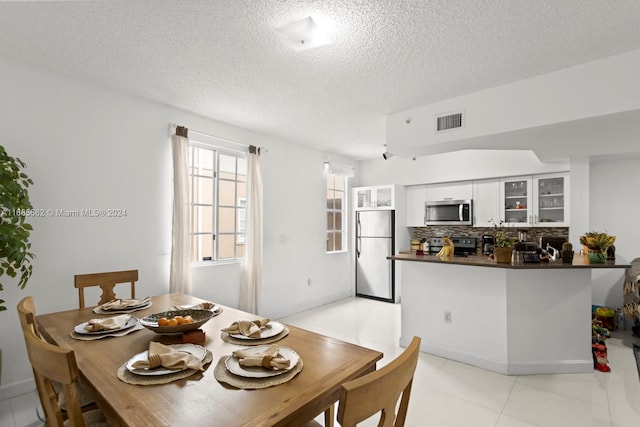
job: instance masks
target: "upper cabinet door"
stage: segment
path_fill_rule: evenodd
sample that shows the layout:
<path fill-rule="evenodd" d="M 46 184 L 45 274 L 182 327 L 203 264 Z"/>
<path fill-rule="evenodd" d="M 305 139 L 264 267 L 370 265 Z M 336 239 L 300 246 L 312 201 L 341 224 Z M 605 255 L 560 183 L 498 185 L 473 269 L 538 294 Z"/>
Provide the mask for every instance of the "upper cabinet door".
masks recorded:
<path fill-rule="evenodd" d="M 513 178 L 500 179 L 500 186 L 501 216 L 505 226 L 526 227 L 533 225 L 532 200 L 532 177 L 517 177 Z"/>
<path fill-rule="evenodd" d="M 395 209 L 395 199 L 396 197 L 394 185 L 385 185 L 383 186 L 359 187 L 353 189 L 355 200 L 355 209 L 358 210 L 385 209 Z"/>
<path fill-rule="evenodd" d="M 427 194 L 427 185 L 418 185 L 416 186 L 409 186 L 406 188 L 407 210 L 407 227 L 425 227 L 425 205 Z"/>
<path fill-rule="evenodd" d="M 472 183 L 470 180 L 465 182 L 440 183 L 438 184 L 428 184 L 426 189 L 427 193 L 427 201 L 458 200 L 466 200 L 471 199 L 473 194 Z"/>
<path fill-rule="evenodd" d="M 494 225 L 491 221 L 497 221 L 502 218 L 500 208 L 500 179 L 489 179 L 487 180 L 474 181 L 473 186 L 473 212 L 474 218 L 473 225 L 477 227 L 490 227 Z"/>
<path fill-rule="evenodd" d="M 550 227 L 564 227 L 569 226 L 569 178 L 568 174 L 553 174 L 549 175 L 534 176 L 533 185 L 535 190 L 534 205 L 534 225 Z"/>

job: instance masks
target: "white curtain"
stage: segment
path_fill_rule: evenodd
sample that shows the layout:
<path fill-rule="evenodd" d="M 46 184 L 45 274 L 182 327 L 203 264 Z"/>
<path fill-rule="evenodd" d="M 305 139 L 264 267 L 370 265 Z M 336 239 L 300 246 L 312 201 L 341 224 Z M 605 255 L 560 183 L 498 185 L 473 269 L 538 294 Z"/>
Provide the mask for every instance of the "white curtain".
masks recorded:
<path fill-rule="evenodd" d="M 240 296 L 239 309 L 252 313 L 258 313 L 259 302 L 262 280 L 263 238 L 263 192 L 260 165 L 260 149 L 255 147 L 249 147 L 247 189 L 247 212 L 246 239 L 243 270 L 243 277 Z"/>
<path fill-rule="evenodd" d="M 170 292 L 191 294 L 191 271 L 190 248 L 190 212 L 188 170 L 188 151 L 189 147 L 187 129 L 183 127 L 176 127 L 176 134 L 172 135 L 173 179 L 173 206 L 171 259 L 170 272 Z"/>

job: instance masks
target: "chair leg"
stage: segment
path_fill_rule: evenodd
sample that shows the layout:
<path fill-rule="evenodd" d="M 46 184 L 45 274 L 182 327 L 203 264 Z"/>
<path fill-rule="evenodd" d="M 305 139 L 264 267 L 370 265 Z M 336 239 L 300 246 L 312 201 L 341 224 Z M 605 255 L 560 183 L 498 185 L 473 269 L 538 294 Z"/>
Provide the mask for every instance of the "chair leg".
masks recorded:
<path fill-rule="evenodd" d="M 336 405 L 332 404 L 325 410 L 324 415 L 324 426 L 327 427 L 333 427 L 334 425 L 335 413 L 334 407 Z"/>

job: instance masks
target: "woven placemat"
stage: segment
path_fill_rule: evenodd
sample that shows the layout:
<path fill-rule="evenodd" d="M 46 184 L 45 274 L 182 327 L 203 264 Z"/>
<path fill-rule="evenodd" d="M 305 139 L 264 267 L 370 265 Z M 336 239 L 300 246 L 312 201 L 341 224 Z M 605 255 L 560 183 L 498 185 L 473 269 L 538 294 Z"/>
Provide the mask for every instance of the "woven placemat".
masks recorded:
<path fill-rule="evenodd" d="M 270 344 L 278 341 L 284 338 L 289 334 L 289 330 L 287 326 L 283 324 L 284 328 L 283 331 L 273 337 L 257 339 L 239 339 L 234 337 L 223 331 L 221 333 L 221 337 L 223 341 L 233 344 L 239 345 L 250 346 L 254 346 L 266 344 Z"/>
<path fill-rule="evenodd" d="M 123 331 L 119 331 L 112 333 L 108 333 L 95 335 L 91 335 L 79 334 L 74 331 L 71 331 L 70 336 L 75 339 L 79 340 L 83 340 L 87 341 L 96 340 L 108 337 L 118 337 L 128 335 L 128 334 L 145 328 L 138 322 L 136 325 L 130 328 Z"/>
<path fill-rule="evenodd" d="M 126 367 L 127 362 L 118 368 L 117 375 L 118 379 L 128 384 L 137 385 L 153 385 L 166 384 L 178 380 L 189 377 L 197 373 L 202 374 L 203 371 L 192 369 L 188 369 L 165 375 L 151 376 L 153 375 L 137 375 L 129 371 Z M 207 369 L 207 365 L 213 361 L 213 354 L 208 350 L 204 360 L 205 371 Z"/>
<path fill-rule="evenodd" d="M 290 370 L 282 374 L 265 378 L 249 378 L 236 375 L 228 371 L 225 364 L 226 360 L 231 355 L 225 355 L 220 358 L 214 370 L 214 376 L 219 382 L 228 384 L 239 389 L 262 389 L 282 384 L 289 381 L 302 371 L 303 367 L 302 359 L 299 359 L 298 363 Z"/>

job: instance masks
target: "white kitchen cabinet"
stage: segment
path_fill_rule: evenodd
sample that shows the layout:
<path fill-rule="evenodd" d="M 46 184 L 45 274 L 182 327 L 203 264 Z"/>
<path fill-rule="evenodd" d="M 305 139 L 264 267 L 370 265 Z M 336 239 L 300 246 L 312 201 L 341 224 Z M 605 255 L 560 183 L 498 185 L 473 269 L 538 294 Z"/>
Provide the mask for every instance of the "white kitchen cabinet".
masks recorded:
<path fill-rule="evenodd" d="M 427 185 L 418 185 L 416 186 L 406 186 L 407 212 L 407 227 L 425 227 L 425 203 L 427 199 Z"/>
<path fill-rule="evenodd" d="M 553 227 L 569 227 L 569 178 L 568 174 L 550 174 L 544 175 L 534 176 L 533 180 L 534 198 L 534 225 Z"/>
<path fill-rule="evenodd" d="M 385 209 L 392 210 L 396 208 L 395 203 L 396 196 L 395 194 L 396 190 L 394 185 L 384 185 L 382 186 L 358 187 L 353 189 L 355 203 L 354 201 L 355 209 L 358 210 Z"/>
<path fill-rule="evenodd" d="M 525 227 L 539 226 L 550 227 L 567 227 L 569 223 L 569 198 L 568 173 L 520 177 L 501 179 L 500 185 L 501 217 L 506 226 Z"/>
<path fill-rule="evenodd" d="M 489 179 L 487 180 L 473 181 L 473 225 L 477 227 L 490 227 L 495 225 L 492 220 L 497 221 L 501 218 L 500 203 L 500 179 Z"/>
<path fill-rule="evenodd" d="M 456 182 L 432 184 L 427 184 L 427 200 L 430 201 L 455 200 L 466 200 L 471 199 L 473 194 L 472 183 L 471 181 L 467 181 L 463 182 Z"/>

